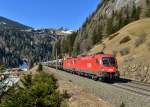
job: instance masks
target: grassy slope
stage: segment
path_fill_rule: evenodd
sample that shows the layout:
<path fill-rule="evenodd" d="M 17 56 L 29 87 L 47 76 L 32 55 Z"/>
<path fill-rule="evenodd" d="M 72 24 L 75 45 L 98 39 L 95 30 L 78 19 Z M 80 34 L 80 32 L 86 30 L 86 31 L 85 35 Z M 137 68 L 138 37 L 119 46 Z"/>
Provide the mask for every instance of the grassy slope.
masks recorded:
<path fill-rule="evenodd" d="M 143 19 L 138 21 L 132 22 L 134 23 L 129 24 L 123 28 L 119 31 L 113 34 L 108 38 L 103 39 L 103 42 L 106 46 L 105 52 L 107 53 L 111 53 L 112 55 L 113 51 L 117 51 L 117 58 L 120 58 L 121 55 L 119 53 L 120 50 L 127 47 L 130 48 L 130 52 L 127 56 L 131 55 L 136 54 L 140 54 L 144 53 L 140 50 L 142 49 L 147 52 L 147 50 L 149 54 L 150 52 L 148 49 L 149 47 L 148 48 L 148 43 L 150 43 L 150 18 L 146 18 L 148 19 Z M 93 54 L 98 52 L 102 50 L 103 45 L 101 44 L 99 44 L 95 46 L 87 53 L 89 54 Z M 138 47 L 135 48 L 135 42 L 142 36 L 146 36 L 145 41 L 145 42 Z M 130 41 L 120 44 L 120 41 L 124 39 L 126 37 L 128 36 L 132 39 Z M 139 51 L 140 51 L 140 53 L 136 53 Z M 125 57 L 126 57 L 126 56 L 122 56 Z M 111 38 L 113 39 L 110 39 Z"/>
<path fill-rule="evenodd" d="M 124 66 L 127 66 L 135 64 L 141 64 L 148 65 L 150 62 L 150 27 L 150 18 L 145 19 L 139 20 L 129 24 L 123 28 L 119 31 L 109 36 L 109 38 L 107 38 L 103 39 L 103 43 L 106 45 L 105 52 L 108 53 L 113 54 L 114 52 L 116 53 L 116 57 L 118 61 L 118 64 L 120 68 Z M 102 50 L 103 45 L 101 44 L 99 44 L 95 46 L 86 54 L 93 54 L 98 52 Z M 127 55 L 121 55 L 121 53 L 120 51 L 125 49 L 127 48 L 129 52 Z M 126 36 L 130 36 L 128 37 L 132 40 L 126 41 L 128 42 L 120 43 Z M 139 40 L 143 40 L 143 44 L 142 42 L 137 48 L 135 45 Z M 144 38 L 145 35 L 145 40 Z"/>

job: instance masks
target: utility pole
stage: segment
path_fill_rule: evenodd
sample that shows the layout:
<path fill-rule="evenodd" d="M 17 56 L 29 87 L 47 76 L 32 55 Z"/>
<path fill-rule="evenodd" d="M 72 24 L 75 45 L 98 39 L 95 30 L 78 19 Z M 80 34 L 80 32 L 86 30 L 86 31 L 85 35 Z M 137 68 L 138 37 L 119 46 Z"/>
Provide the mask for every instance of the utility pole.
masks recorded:
<path fill-rule="evenodd" d="M 57 66 L 57 47 L 56 50 L 56 71 L 58 69 Z"/>

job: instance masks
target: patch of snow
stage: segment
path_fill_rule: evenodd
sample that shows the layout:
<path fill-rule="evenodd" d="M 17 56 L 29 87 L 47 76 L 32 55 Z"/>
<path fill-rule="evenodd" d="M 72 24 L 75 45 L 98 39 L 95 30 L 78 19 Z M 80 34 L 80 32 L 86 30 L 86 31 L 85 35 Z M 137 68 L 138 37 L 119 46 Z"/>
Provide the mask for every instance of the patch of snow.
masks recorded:
<path fill-rule="evenodd" d="M 72 30 L 69 30 L 65 31 L 60 31 L 63 33 L 68 34 L 72 34 Z"/>
<path fill-rule="evenodd" d="M 0 24 L 6 25 L 6 23 L 4 22 L 0 22 Z"/>

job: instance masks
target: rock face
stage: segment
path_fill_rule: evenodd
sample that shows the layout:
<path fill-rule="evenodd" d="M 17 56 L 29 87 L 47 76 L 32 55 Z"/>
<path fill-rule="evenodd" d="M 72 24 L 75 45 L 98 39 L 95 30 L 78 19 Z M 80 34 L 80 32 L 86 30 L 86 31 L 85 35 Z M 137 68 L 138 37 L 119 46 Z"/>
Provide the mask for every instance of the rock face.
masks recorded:
<path fill-rule="evenodd" d="M 149 16 L 150 8 L 149 10 L 150 4 L 150 0 L 103 0 L 102 3 L 99 4 L 95 12 L 92 13 L 86 20 L 82 27 L 79 29 L 78 34 L 74 43 L 74 51 L 84 52 L 91 48 L 95 43 L 100 42 L 102 38 L 104 38 L 113 33 L 117 31 L 121 28 L 127 24 L 131 22 L 142 18 L 149 17 L 150 15 Z"/>
<path fill-rule="evenodd" d="M 121 76 L 134 80 L 143 82 L 150 83 L 150 65 L 146 64 L 143 64 L 139 63 L 141 64 L 134 63 L 136 64 L 132 64 L 120 67 L 120 69 L 118 70 L 122 71 L 121 74 Z"/>

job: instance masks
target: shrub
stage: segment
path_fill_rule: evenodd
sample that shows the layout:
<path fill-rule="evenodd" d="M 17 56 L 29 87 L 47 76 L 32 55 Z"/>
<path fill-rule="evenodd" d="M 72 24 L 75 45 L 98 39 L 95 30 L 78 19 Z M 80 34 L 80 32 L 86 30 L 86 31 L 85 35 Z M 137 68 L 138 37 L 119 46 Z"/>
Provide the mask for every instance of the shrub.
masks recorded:
<path fill-rule="evenodd" d="M 125 107 L 125 104 L 122 102 L 120 106 L 121 107 Z"/>
<path fill-rule="evenodd" d="M 23 83 L 24 87 L 20 87 L 18 86 L 11 88 L 3 98 L 1 103 L 0 104 L 3 107 L 59 107 L 61 106 L 61 102 L 65 99 L 69 97 L 69 96 L 66 91 L 63 95 L 63 96 L 57 91 L 57 87 L 58 87 L 56 82 L 57 82 L 53 75 L 50 75 L 43 72 L 41 72 L 37 74 L 32 78 L 31 79 L 31 74 L 28 74 L 23 81 L 24 81 Z M 29 81 L 29 85 L 28 83 Z"/>
<path fill-rule="evenodd" d="M 138 47 L 145 42 L 146 36 L 144 35 L 140 36 L 135 42 L 135 47 Z"/>
<path fill-rule="evenodd" d="M 69 107 L 69 103 L 68 105 L 67 100 L 65 100 L 61 103 L 61 107 Z"/>
<path fill-rule="evenodd" d="M 43 67 L 41 63 L 38 65 L 38 67 L 37 71 L 39 72 L 43 70 Z"/>
<path fill-rule="evenodd" d="M 63 91 L 62 97 L 67 99 L 71 97 L 71 95 L 66 92 L 68 91 L 64 90 Z"/>
<path fill-rule="evenodd" d="M 129 48 L 124 48 L 120 50 L 121 57 L 122 56 L 129 54 L 130 52 Z"/>
<path fill-rule="evenodd" d="M 125 43 L 131 40 L 132 39 L 128 36 L 124 37 L 120 42 L 120 44 Z"/>
<path fill-rule="evenodd" d="M 114 56 L 118 56 L 117 55 L 118 52 L 115 50 L 112 51 L 112 52 Z"/>
<path fill-rule="evenodd" d="M 149 51 L 150 49 L 150 42 L 149 42 L 145 45 L 147 45 Z"/>
<path fill-rule="evenodd" d="M 5 71 L 6 67 L 5 65 L 0 65 L 0 72 L 3 73 Z"/>

